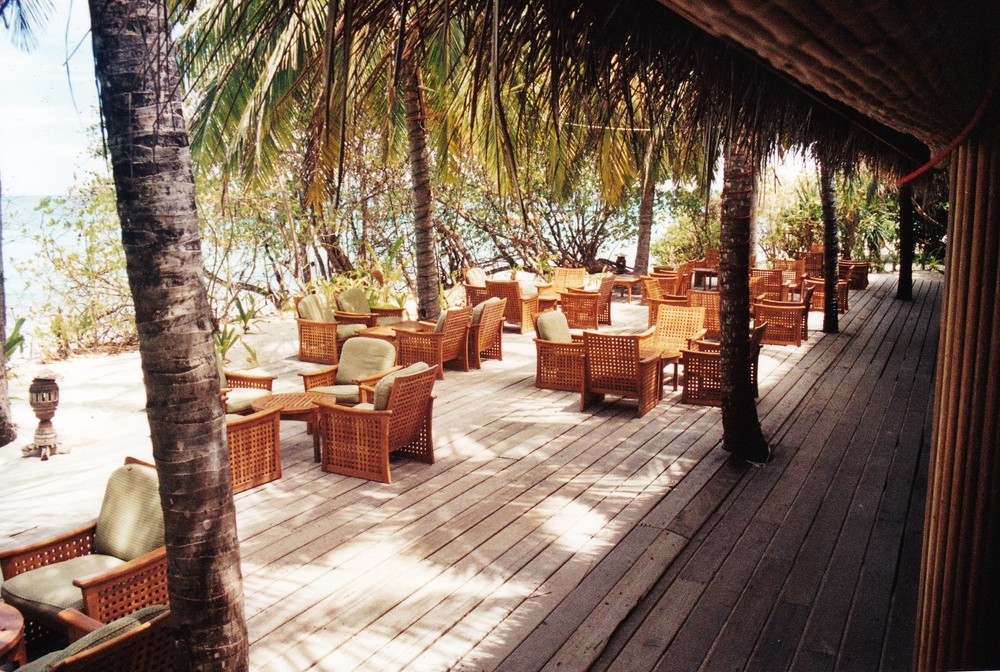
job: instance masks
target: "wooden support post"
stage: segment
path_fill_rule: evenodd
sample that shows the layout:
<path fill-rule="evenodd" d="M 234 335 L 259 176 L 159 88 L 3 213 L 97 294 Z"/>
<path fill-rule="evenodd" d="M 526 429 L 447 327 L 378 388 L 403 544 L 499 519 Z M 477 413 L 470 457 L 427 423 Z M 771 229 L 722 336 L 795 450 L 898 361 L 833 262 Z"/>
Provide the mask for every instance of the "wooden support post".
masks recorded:
<path fill-rule="evenodd" d="M 979 123 L 987 136 L 966 140 L 952 156 L 951 185 L 945 293 L 937 371 L 935 409 L 916 636 L 915 669 L 1000 669 L 1000 444 L 1000 310 L 997 303 L 1000 278 L 1000 139 L 995 115 Z"/>
<path fill-rule="evenodd" d="M 912 300 L 912 269 L 914 257 L 914 212 L 912 198 L 912 188 L 909 184 L 899 188 L 898 196 L 899 216 L 899 271 L 896 298 L 900 300 L 908 301 Z"/>

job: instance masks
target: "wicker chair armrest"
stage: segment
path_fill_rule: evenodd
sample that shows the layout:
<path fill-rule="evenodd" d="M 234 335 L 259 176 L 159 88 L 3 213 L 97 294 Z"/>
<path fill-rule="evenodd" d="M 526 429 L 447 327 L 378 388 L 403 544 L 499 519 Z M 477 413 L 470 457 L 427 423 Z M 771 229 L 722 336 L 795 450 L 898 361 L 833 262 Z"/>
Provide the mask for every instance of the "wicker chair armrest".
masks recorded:
<path fill-rule="evenodd" d="M 0 570 L 5 581 L 24 572 L 68 559 L 90 554 L 96 525 L 96 519 L 83 526 L 40 542 L 0 552 Z"/>
<path fill-rule="evenodd" d="M 375 385 L 359 385 L 360 403 L 367 403 L 374 404 Z"/>
<path fill-rule="evenodd" d="M 704 339 L 707 335 L 707 329 L 703 328 L 688 339 L 688 349 L 691 349 L 695 347 L 694 344 Z"/>
<path fill-rule="evenodd" d="M 105 624 L 73 608 L 61 610 L 56 616 L 65 627 L 68 637 L 69 642 L 72 643 L 103 626 Z"/>
<path fill-rule="evenodd" d="M 147 606 L 155 604 L 167 604 L 168 598 L 166 579 L 166 547 L 162 546 L 103 573 L 77 579 L 72 583 L 82 590 L 85 613 L 101 622 L 109 622 Z"/>
<path fill-rule="evenodd" d="M 536 281 L 534 284 L 536 288 L 538 288 L 539 292 L 551 289 L 554 283 L 546 281 L 542 282 Z"/>
<path fill-rule="evenodd" d="M 336 321 L 342 324 L 362 324 L 371 327 L 376 326 L 378 315 L 374 313 L 364 314 L 344 312 L 345 311 L 334 311 L 334 316 Z"/>
<path fill-rule="evenodd" d="M 336 372 L 340 365 L 333 365 L 317 371 L 299 373 L 303 380 L 304 390 L 307 391 L 315 387 L 335 385 Z"/>
<path fill-rule="evenodd" d="M 432 331 L 437 325 L 437 321 L 427 320 L 423 320 L 418 322 L 421 328 L 416 330 L 418 331 L 428 330 Z"/>
<path fill-rule="evenodd" d="M 699 340 L 694 342 L 695 349 L 693 350 L 696 352 L 711 354 L 716 354 L 720 352 L 721 344 L 717 342 L 703 340 Z"/>
<path fill-rule="evenodd" d="M 376 307 L 371 307 L 371 311 L 378 316 L 390 316 L 402 318 L 406 308 L 401 307 L 383 306 L 378 306 Z"/>
<path fill-rule="evenodd" d="M 382 378 L 389 374 L 404 368 L 400 365 L 396 365 L 392 367 L 371 375 L 357 378 L 353 382 L 357 383 L 360 386 L 372 386 Z"/>
<path fill-rule="evenodd" d="M 573 340 L 573 343 L 576 343 L 582 345 L 583 343 L 583 334 L 581 333 L 574 333 L 570 335 Z"/>
<path fill-rule="evenodd" d="M 568 350 L 579 350 L 580 354 L 584 352 L 584 345 L 581 334 L 578 339 L 575 335 L 573 342 L 551 341 L 535 338 L 532 340 L 537 344 L 543 347 L 548 346 L 557 347 Z"/>
<path fill-rule="evenodd" d="M 240 373 L 226 371 L 226 377 L 227 383 L 230 388 L 241 388 L 262 389 L 271 390 L 273 382 L 278 376 L 274 376 Z"/>
<path fill-rule="evenodd" d="M 640 348 L 650 348 L 654 347 L 656 326 L 651 326 L 644 331 L 637 334 L 639 337 L 639 344 Z"/>
<path fill-rule="evenodd" d="M 649 349 L 644 349 L 640 354 L 639 365 L 642 366 L 653 364 L 659 364 L 661 356 L 663 352 L 663 348 L 651 348 Z"/>
<path fill-rule="evenodd" d="M 571 287 L 567 287 L 564 293 L 574 294 L 591 295 L 595 295 L 599 294 L 599 290 L 592 290 L 583 288 Z"/>

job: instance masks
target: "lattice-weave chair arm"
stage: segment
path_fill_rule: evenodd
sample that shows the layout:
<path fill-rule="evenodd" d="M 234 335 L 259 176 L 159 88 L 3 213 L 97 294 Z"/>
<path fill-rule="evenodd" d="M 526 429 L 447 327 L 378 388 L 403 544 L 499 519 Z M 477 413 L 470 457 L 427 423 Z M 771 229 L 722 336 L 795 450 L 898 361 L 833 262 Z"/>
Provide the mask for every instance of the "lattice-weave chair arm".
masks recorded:
<path fill-rule="evenodd" d="M 74 580 L 73 584 L 82 589 L 84 602 L 84 613 L 102 622 L 107 623 L 147 606 L 168 603 L 166 568 L 166 548 L 163 546 L 101 574 Z"/>
<path fill-rule="evenodd" d="M 272 390 L 273 381 L 278 377 L 275 376 L 261 375 L 232 372 L 226 371 L 226 377 L 227 385 L 231 388 L 244 388 Z"/>
<path fill-rule="evenodd" d="M 312 388 L 324 386 L 331 386 L 335 384 L 336 373 L 340 365 L 334 365 L 318 371 L 310 372 L 300 372 L 299 375 L 303 378 L 304 391 L 308 391 Z"/>
<path fill-rule="evenodd" d="M 341 324 L 361 324 L 369 327 L 373 327 L 377 325 L 378 314 L 374 313 L 365 314 L 359 313 L 352 313 L 341 311 L 334 311 L 335 319 Z"/>
<path fill-rule="evenodd" d="M 0 552 L 0 570 L 4 579 L 7 580 L 27 571 L 91 553 L 96 523 L 96 519 L 86 525 L 76 529 L 37 543 Z"/>

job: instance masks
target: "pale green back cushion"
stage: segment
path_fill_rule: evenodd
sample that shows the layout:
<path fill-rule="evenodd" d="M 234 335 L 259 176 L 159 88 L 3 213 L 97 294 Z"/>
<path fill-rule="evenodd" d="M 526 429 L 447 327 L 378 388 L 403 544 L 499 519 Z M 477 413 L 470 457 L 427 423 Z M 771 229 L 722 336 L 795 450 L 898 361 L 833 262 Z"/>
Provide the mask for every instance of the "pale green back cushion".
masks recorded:
<path fill-rule="evenodd" d="M 572 335 L 565 315 L 559 311 L 549 311 L 544 313 L 539 314 L 537 318 L 537 334 L 539 339 L 544 340 L 558 342 L 572 342 Z"/>
<path fill-rule="evenodd" d="M 484 287 L 486 279 L 486 274 L 484 270 L 478 267 L 473 267 L 466 270 L 466 280 L 469 285 Z"/>
<path fill-rule="evenodd" d="M 331 322 L 335 321 L 333 312 L 330 308 L 325 296 L 317 294 L 310 294 L 304 298 L 299 302 L 297 310 L 300 317 L 305 320 L 323 322 Z"/>
<path fill-rule="evenodd" d="M 337 303 L 340 310 L 346 312 L 360 314 L 368 314 L 371 312 L 365 292 L 361 288 L 355 287 L 351 287 L 338 295 L 337 299 Z"/>
<path fill-rule="evenodd" d="M 380 379 L 375 388 L 374 401 L 374 410 L 386 410 L 395 378 L 402 375 L 408 375 L 420 372 L 429 368 L 427 364 L 423 362 L 416 362 L 416 363 L 392 373 Z"/>
<path fill-rule="evenodd" d="M 134 559 L 165 544 L 163 518 L 158 488 L 158 479 L 154 468 L 133 464 L 129 464 L 115 470 L 109 479 L 96 527 L 93 552 L 117 557 L 127 561 Z"/>
<path fill-rule="evenodd" d="M 339 385 L 353 383 L 356 379 L 369 376 L 391 368 L 394 364 L 396 355 L 394 346 L 390 343 L 383 340 L 364 337 L 354 337 L 345 342 L 340 357 L 340 361 L 334 381 Z"/>
<path fill-rule="evenodd" d="M 487 303 L 498 303 L 501 299 L 498 297 L 492 297 L 478 304 L 473 309 L 471 319 L 471 324 L 480 324 L 482 313 Z"/>
<path fill-rule="evenodd" d="M 439 315 L 439 317 L 436 323 L 434 330 L 435 333 L 440 333 L 444 328 L 445 322 L 447 318 L 447 311 L 442 311 Z"/>

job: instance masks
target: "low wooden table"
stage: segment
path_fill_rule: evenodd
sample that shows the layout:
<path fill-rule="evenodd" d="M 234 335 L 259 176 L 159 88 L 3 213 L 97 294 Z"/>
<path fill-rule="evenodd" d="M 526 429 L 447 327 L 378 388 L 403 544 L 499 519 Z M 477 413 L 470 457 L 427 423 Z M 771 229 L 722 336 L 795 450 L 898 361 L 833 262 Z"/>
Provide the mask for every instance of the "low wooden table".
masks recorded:
<path fill-rule="evenodd" d="M 641 285 L 642 280 L 639 276 L 622 274 L 624 275 L 616 275 L 612 286 L 623 290 L 623 293 L 627 292 L 627 301 L 630 305 L 633 290 L 636 285 Z"/>
<path fill-rule="evenodd" d="M 0 603 L 0 664 L 13 663 L 19 666 L 27 664 L 26 647 L 24 637 L 24 623 L 23 618 L 19 611 L 11 605 Z"/>
<path fill-rule="evenodd" d="M 307 432 L 313 435 L 314 461 L 320 462 L 320 429 L 318 425 L 317 400 L 322 399 L 332 403 L 336 401 L 333 396 L 320 393 L 308 392 L 301 392 L 297 393 L 282 393 L 261 397 L 251 402 L 251 407 L 255 412 L 273 409 L 280 409 L 280 420 L 302 421 L 308 423 Z"/>

